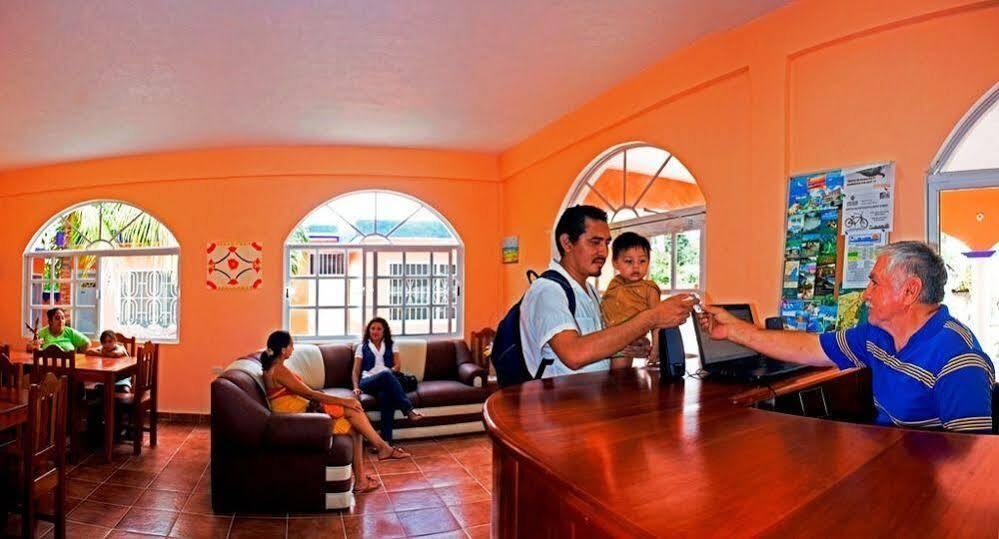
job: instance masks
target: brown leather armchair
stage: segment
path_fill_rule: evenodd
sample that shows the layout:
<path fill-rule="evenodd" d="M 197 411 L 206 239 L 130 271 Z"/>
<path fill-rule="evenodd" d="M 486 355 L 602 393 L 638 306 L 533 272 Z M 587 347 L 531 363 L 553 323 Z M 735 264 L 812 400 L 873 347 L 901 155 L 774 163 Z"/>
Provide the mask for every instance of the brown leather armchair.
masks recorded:
<path fill-rule="evenodd" d="M 331 418 L 321 413 L 273 414 L 267 405 L 264 390 L 247 371 L 230 368 L 211 383 L 211 468 L 213 509 L 217 512 L 259 512 L 264 513 L 315 512 L 349 506 L 352 501 L 350 490 L 350 468 L 352 461 L 352 440 L 350 436 L 331 436 Z M 243 359 L 255 361 L 258 355 Z"/>

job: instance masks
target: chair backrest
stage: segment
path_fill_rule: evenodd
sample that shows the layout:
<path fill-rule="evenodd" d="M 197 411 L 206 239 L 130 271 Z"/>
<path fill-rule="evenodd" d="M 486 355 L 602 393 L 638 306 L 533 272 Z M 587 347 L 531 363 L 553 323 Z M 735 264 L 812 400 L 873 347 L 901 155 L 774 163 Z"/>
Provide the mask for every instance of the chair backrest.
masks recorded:
<path fill-rule="evenodd" d="M 158 366 L 158 345 L 148 341 L 139 348 L 135 357 L 137 362 L 133 390 L 136 399 L 141 399 L 146 391 L 153 393 L 156 387 Z"/>
<path fill-rule="evenodd" d="M 63 376 L 57 378 L 53 373 L 48 372 L 40 384 L 32 384 L 29 389 L 28 418 L 26 432 L 31 458 L 26 460 L 34 462 L 50 460 L 59 464 L 64 460 L 66 437 L 67 407 L 67 378 Z M 34 479 L 34 473 L 27 476 Z"/>
<path fill-rule="evenodd" d="M 58 376 L 68 376 L 71 382 L 75 379 L 76 375 L 75 370 L 76 369 L 75 360 L 76 356 L 75 351 L 64 351 L 56 346 L 52 345 L 40 350 L 33 351 L 33 362 L 31 374 L 31 382 L 36 383 L 42 380 L 46 373 L 52 373 Z"/>
<path fill-rule="evenodd" d="M 128 353 L 130 357 L 136 357 L 136 345 L 137 347 L 136 337 L 127 337 L 121 333 L 115 332 L 116 339 L 119 344 L 123 345 Z"/>
<path fill-rule="evenodd" d="M 487 361 L 486 352 L 492 344 L 496 334 L 495 330 L 491 328 L 485 328 L 477 332 L 472 332 L 471 337 L 471 350 L 473 362 L 482 367 L 486 367 Z"/>
<path fill-rule="evenodd" d="M 8 345 L 0 345 L 0 388 L 20 388 L 22 383 L 22 365 L 14 364 L 10 361 L 10 350 Z"/>

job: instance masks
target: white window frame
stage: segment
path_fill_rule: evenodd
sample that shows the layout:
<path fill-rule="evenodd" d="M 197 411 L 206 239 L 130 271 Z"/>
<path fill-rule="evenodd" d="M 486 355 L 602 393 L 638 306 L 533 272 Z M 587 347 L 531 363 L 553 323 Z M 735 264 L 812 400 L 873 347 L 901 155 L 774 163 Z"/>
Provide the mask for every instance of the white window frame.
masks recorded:
<path fill-rule="evenodd" d="M 32 336 L 26 327 L 35 323 L 30 314 L 33 309 L 43 310 L 56 307 L 71 310 L 70 318 L 75 321 L 75 304 L 40 305 L 31 303 L 31 286 L 34 281 L 31 278 L 31 260 L 37 258 L 60 258 L 95 257 L 95 269 L 97 292 L 96 305 L 94 306 L 96 329 L 97 334 L 87 336 L 96 339 L 100 332 L 101 308 L 101 281 L 100 260 L 104 258 L 138 256 L 177 256 L 177 329 L 174 338 L 142 338 L 156 343 L 167 344 L 175 344 L 180 342 L 181 316 L 181 269 L 179 245 L 168 247 L 147 247 L 98 249 L 54 250 L 31 251 L 32 247 L 50 226 L 65 215 L 79 208 L 89 205 L 103 203 L 128 205 L 148 215 L 153 216 L 144 209 L 130 202 L 112 199 L 97 199 L 79 203 L 60 211 L 42 225 L 30 241 L 22 257 L 22 317 L 21 334 L 25 339 Z M 57 282 L 71 281 L 71 300 L 75 301 L 76 291 L 75 282 L 89 282 L 91 279 L 76 279 L 74 275 L 70 280 L 57 280 Z M 41 319 L 38 326 L 45 326 L 48 321 Z M 159 219 L 153 217 L 162 227 L 167 228 Z M 171 237 L 176 237 L 170 232 Z"/>
<path fill-rule="evenodd" d="M 417 307 L 428 307 L 429 316 L 428 330 L 432 333 L 407 333 L 405 317 L 398 328 L 392 328 L 397 337 L 424 337 L 430 339 L 449 339 L 463 336 L 464 312 L 464 248 L 460 238 L 451 224 L 430 205 L 406 194 L 387 190 L 360 190 L 343 194 L 321 204 L 309 212 L 292 230 L 296 229 L 315 211 L 341 198 L 364 193 L 375 193 L 399 196 L 415 202 L 432 213 L 447 229 L 455 242 L 447 244 L 369 244 L 361 242 L 341 243 L 307 242 L 285 243 L 283 260 L 284 290 L 282 297 L 282 325 L 289 330 L 291 310 L 312 310 L 317 334 L 319 330 L 318 316 L 321 309 L 343 309 L 345 335 L 296 335 L 296 339 L 302 342 L 354 342 L 362 335 L 350 333 L 349 310 L 360 308 L 363 325 L 380 310 L 398 308 L 405 314 L 410 306 L 406 303 L 405 281 L 417 279 L 429 279 L 431 284 L 430 301 Z M 316 275 L 291 276 L 291 253 L 297 250 L 342 250 L 345 254 L 345 277 L 320 277 Z M 345 279 L 345 305 L 327 306 L 292 306 L 290 301 L 292 282 L 299 280 L 315 280 L 317 302 L 320 279 Z M 378 280 L 403 280 L 402 305 L 380 304 L 378 296 Z M 401 275 L 377 275 L 378 253 L 402 253 Z M 429 275 L 409 275 L 406 257 L 414 253 L 429 254 Z M 448 318 L 448 333 L 433 333 L 434 326 L 433 311 L 434 307 L 454 308 L 455 319 Z M 433 279 L 446 279 L 448 284 L 448 298 L 454 297 L 454 304 L 434 304 L 433 299 Z M 437 264 L 433 253 L 448 253 L 448 264 L 454 268 L 454 277 L 436 276 Z M 352 280 L 361 281 L 361 305 L 350 305 L 350 291 L 346 284 Z M 361 275 L 349 276 L 349 259 L 347 255 L 351 250 L 361 255 Z M 375 233 L 369 235 L 391 242 L 391 238 Z M 368 283 L 373 287 L 370 305 L 368 299 Z"/>
<path fill-rule="evenodd" d="M 702 293 L 706 288 L 707 247 L 706 206 L 697 206 L 609 223 L 613 237 L 625 231 L 633 231 L 647 237 L 665 234 L 673 234 L 671 254 L 671 289 L 664 291 L 664 295 L 682 292 L 695 292 Z M 596 171 L 600 170 L 603 164 L 620 154 L 625 153 L 623 175 L 627 177 L 627 150 L 649 147 L 664 151 L 668 156 L 666 162 L 676 158 L 673 153 L 654 145 L 644 142 L 631 142 L 612 147 L 597 157 L 582 171 L 574 182 L 555 217 L 551 230 L 553 233 L 560 217 L 566 209 L 581 202 L 583 190 L 587 187 Z M 699 288 L 695 289 L 672 288 L 676 281 L 676 245 L 675 234 L 692 230 L 700 230 L 699 269 Z M 552 258 L 557 260 L 559 256 L 554 236 L 552 232 L 551 245 Z M 651 180 L 655 181 L 666 166 L 665 162 Z M 633 207 L 624 205 L 615 210 L 627 209 L 634 211 Z M 598 193 L 599 197 L 610 206 L 611 204 Z M 649 188 L 645 188 L 641 193 L 641 198 Z M 594 286 L 598 288 L 595 278 Z"/>

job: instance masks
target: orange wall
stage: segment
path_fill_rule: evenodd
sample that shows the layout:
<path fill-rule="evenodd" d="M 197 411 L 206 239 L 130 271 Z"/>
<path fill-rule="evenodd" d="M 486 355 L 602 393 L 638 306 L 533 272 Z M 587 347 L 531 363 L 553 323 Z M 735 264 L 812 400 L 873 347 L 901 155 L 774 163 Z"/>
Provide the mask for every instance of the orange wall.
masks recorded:
<path fill-rule="evenodd" d="M 999 242 L 999 188 L 942 191 L 940 195 L 940 223 L 941 231 L 961 241 L 972 251 L 984 251 L 993 249 Z M 980 212 L 984 217 L 981 222 L 976 219 Z"/>
<path fill-rule="evenodd" d="M 500 276 L 500 211 L 496 204 L 480 204 L 473 201 L 499 199 L 500 193 L 495 156 L 450 152 L 340 148 L 260 148 L 177 153 L 86 162 L 0 173 L 0 259 L 5 261 L 0 267 L 0 341 L 20 346 L 22 253 L 35 232 L 52 216 L 74 203 L 97 198 L 121 199 L 144 209 L 167 225 L 180 243 L 180 343 L 161 347 L 161 410 L 181 412 L 208 412 L 211 367 L 226 365 L 241 354 L 261 348 L 269 332 L 282 326 L 283 242 L 297 222 L 320 203 L 350 190 L 379 188 L 407 193 L 436 208 L 457 230 L 465 246 L 465 333 L 478 329 L 496 319 L 500 295 L 495 284 Z M 264 288 L 256 291 L 208 291 L 204 284 L 206 242 L 218 240 L 254 240 L 264 243 Z"/>
<path fill-rule="evenodd" d="M 520 235 L 520 263 L 503 267 L 505 303 L 509 304 L 525 290 L 524 269 L 544 267 L 550 253 L 550 234 L 562 201 L 580 172 L 605 149 L 626 142 L 643 141 L 673 152 L 697 179 L 706 199 L 707 293 L 713 301 L 753 300 L 766 317 L 776 313 L 780 287 L 786 181 L 788 174 L 893 159 L 897 164 L 895 239 L 925 239 L 925 169 L 962 115 L 999 79 L 999 3 L 946 0 L 827 1 L 809 0 L 795 3 L 728 32 L 707 37 L 670 56 L 538 132 L 500 156 L 500 174 L 504 181 L 503 235 Z"/>

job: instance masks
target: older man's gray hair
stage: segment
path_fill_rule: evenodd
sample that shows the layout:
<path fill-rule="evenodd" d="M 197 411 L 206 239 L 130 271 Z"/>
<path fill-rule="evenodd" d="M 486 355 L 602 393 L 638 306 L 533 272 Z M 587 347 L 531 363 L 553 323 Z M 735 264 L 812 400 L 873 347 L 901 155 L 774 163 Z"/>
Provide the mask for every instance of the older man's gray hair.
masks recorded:
<path fill-rule="evenodd" d="M 943 302 L 945 291 L 945 286 L 948 278 L 945 264 L 941 257 L 930 248 L 926 243 L 918 241 L 903 241 L 890 244 L 881 250 L 880 255 L 887 256 L 889 273 L 898 266 L 908 276 L 913 276 L 919 278 L 922 284 L 922 290 L 918 299 L 921 304 L 937 304 Z"/>

